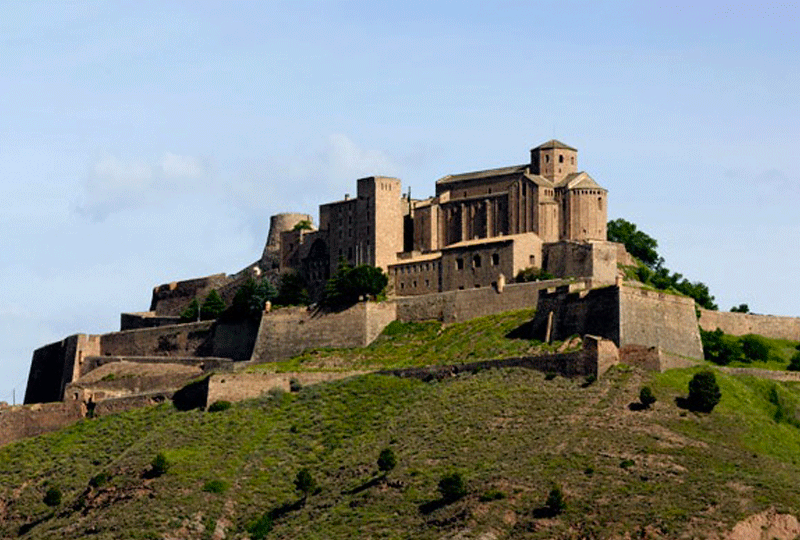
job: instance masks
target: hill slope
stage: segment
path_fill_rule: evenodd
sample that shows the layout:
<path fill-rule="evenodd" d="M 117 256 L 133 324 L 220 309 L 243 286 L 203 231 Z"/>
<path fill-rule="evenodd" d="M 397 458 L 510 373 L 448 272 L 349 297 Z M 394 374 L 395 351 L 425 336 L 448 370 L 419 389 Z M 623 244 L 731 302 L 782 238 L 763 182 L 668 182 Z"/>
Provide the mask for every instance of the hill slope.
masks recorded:
<path fill-rule="evenodd" d="M 271 510 L 276 519 L 269 538 L 545 538 L 701 537 L 727 530 L 744 517 L 775 506 L 781 512 L 800 513 L 800 494 L 796 489 L 800 456 L 800 436 L 793 410 L 800 398 L 796 387 L 746 378 L 719 376 L 724 398 L 713 414 L 700 416 L 677 409 L 673 399 L 684 394 L 691 369 L 655 376 L 620 367 L 593 385 L 519 369 L 493 370 L 432 384 L 375 375 L 304 388 L 297 394 L 277 393 L 218 412 L 177 412 L 170 404 L 82 422 L 68 429 L 0 448 L 0 536 L 12 538 L 247 538 L 247 526 Z M 459 471 L 467 481 L 468 496 L 451 504 L 443 504 L 436 490 L 439 479 L 451 471 Z M 568 504 L 566 513 L 554 518 L 536 516 L 553 484 L 561 485 Z M 292 483 L 298 470 L 306 466 L 320 488 L 303 505 Z M 659 400 L 651 411 L 629 410 L 644 380 L 652 384 Z M 375 461 L 385 446 L 393 448 L 399 464 L 381 481 Z M 149 479 L 145 473 L 157 452 L 163 452 L 172 466 L 165 475 Z M 41 502 L 46 491 L 55 485 L 63 492 L 62 503 L 53 510 Z"/>

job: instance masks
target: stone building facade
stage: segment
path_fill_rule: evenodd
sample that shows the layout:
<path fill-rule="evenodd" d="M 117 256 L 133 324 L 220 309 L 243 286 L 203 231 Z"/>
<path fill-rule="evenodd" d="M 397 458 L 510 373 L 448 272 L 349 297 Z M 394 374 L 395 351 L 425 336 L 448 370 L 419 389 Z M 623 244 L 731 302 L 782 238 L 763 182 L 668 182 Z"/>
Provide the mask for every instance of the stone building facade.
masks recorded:
<path fill-rule="evenodd" d="M 531 149 L 529 163 L 494 169 L 446 176 L 436 181 L 435 196 L 425 199 L 413 199 L 403 194 L 400 180 L 378 176 L 358 179 L 356 197 L 320 205 L 318 229 L 286 230 L 280 237 L 280 272 L 297 271 L 305 277 L 312 291 L 319 291 L 343 258 L 352 265 L 369 264 L 387 270 L 395 294 L 401 296 L 492 286 L 511 280 L 520 270 L 531 267 L 544 270 L 558 277 L 589 277 L 600 283 L 613 283 L 616 277 L 616 248 L 606 242 L 607 191 L 577 167 L 577 150 L 557 140 L 552 140 Z M 597 264 L 598 259 L 605 259 L 608 264 Z"/>

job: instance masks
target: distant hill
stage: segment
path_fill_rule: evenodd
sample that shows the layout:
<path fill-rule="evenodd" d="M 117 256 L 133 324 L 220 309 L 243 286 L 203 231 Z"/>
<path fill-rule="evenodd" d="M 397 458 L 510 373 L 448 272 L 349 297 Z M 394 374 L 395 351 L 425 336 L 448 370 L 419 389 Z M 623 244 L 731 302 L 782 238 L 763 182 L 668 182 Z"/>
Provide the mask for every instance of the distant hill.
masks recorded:
<path fill-rule="evenodd" d="M 675 398 L 686 395 L 687 382 L 696 369 L 650 374 L 620 365 L 592 384 L 521 369 L 492 370 L 431 383 L 374 375 L 306 387 L 295 393 L 277 392 L 218 412 L 178 411 L 168 404 L 81 422 L 67 429 L 0 448 L 0 535 L 4 538 L 249 538 L 248 526 L 271 512 L 274 526 L 265 538 L 638 538 L 727 537 L 738 521 L 760 514 L 744 525 L 787 539 L 794 518 L 763 511 L 800 515 L 800 431 L 795 409 L 800 402 L 800 390 L 789 384 L 718 374 L 723 400 L 710 415 L 697 415 L 676 407 Z M 440 478 L 451 472 L 461 473 L 469 493 L 447 505 L 436 490 Z M 561 487 L 567 506 L 562 515 L 548 517 L 542 509 L 553 485 Z M 307 468 L 318 487 L 303 503 L 292 482 L 301 468 Z M 658 400 L 651 410 L 630 410 L 644 384 L 651 385 Z M 398 465 L 382 479 L 376 463 L 382 449 L 392 448 Z M 162 476 L 147 474 L 157 453 L 163 453 L 170 467 Z M 50 508 L 42 502 L 49 487 L 62 493 L 60 504 Z"/>

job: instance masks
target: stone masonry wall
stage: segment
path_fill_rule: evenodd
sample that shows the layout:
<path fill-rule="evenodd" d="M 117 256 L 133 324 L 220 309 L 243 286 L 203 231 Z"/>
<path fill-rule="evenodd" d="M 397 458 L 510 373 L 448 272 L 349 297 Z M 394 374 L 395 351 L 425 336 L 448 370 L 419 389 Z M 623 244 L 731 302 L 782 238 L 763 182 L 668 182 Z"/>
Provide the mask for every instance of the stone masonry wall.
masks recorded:
<path fill-rule="evenodd" d="M 305 349 L 317 347 L 338 347 L 345 348 L 365 346 L 372 342 L 389 323 L 396 319 L 396 305 L 392 302 L 361 302 L 348 309 L 337 313 L 326 313 L 311 311 L 303 307 L 280 308 L 263 315 L 251 360 L 255 362 L 279 361 L 300 353 Z"/>
<path fill-rule="evenodd" d="M 448 324 L 465 321 L 477 317 L 501 312 L 536 307 L 539 291 L 566 283 L 563 279 L 505 285 L 501 293 L 493 288 L 483 288 L 451 291 L 435 294 L 396 298 L 398 320 L 405 322 L 428 320 L 438 320 Z"/>
<path fill-rule="evenodd" d="M 100 339 L 100 354 L 115 356 L 202 356 L 202 347 L 207 343 L 214 321 L 201 321 L 201 322 L 163 327 L 132 330 L 111 333 L 102 335 Z"/>
<path fill-rule="evenodd" d="M 212 289 L 218 289 L 227 283 L 230 279 L 223 273 L 214 275 L 160 285 L 154 288 L 151 301 L 150 310 L 154 312 L 159 316 L 178 316 L 187 306 L 193 298 L 198 297 L 201 302 Z"/>
<path fill-rule="evenodd" d="M 62 401 L 65 386 L 75 378 L 80 371 L 85 358 L 90 355 L 99 354 L 99 337 L 82 334 L 77 334 L 68 337 L 61 341 L 47 345 L 34 351 L 28 378 L 24 403 L 29 404 Z"/>
<path fill-rule="evenodd" d="M 701 359 L 703 355 L 694 303 L 693 299 L 639 288 L 623 286 L 619 288 L 620 294 L 620 346 L 634 344 L 660 347 L 666 353 L 688 358 Z"/>
<path fill-rule="evenodd" d="M 80 402 L 68 401 L 69 402 L 46 403 L 8 407 L 0 407 L 0 446 L 23 438 L 35 436 L 44 433 L 57 430 L 72 424 L 84 417 L 84 411 Z"/>
<path fill-rule="evenodd" d="M 800 318 L 712 311 L 700 309 L 700 327 L 710 332 L 719 328 L 725 333 L 739 336 L 749 334 L 756 334 L 775 339 L 784 339 L 800 341 Z"/>
<path fill-rule="evenodd" d="M 215 374 L 210 377 L 208 383 L 207 406 L 218 400 L 225 400 L 234 402 L 243 400 L 256 398 L 274 388 L 278 388 L 285 391 L 290 391 L 290 381 L 294 379 L 303 386 L 360 375 L 367 373 L 360 371 L 344 371 L 342 372 L 307 372 L 265 373 L 243 373 Z"/>

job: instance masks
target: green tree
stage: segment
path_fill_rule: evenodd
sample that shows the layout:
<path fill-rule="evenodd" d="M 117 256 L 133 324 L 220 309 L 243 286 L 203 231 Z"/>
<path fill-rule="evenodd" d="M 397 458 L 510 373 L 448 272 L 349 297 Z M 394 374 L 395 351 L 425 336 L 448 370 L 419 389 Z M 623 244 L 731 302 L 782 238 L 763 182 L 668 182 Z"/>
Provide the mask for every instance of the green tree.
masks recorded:
<path fill-rule="evenodd" d="M 438 490 L 443 500 L 450 502 L 457 500 L 465 496 L 467 493 L 465 482 L 459 473 L 453 472 L 442 477 L 438 484 Z"/>
<path fill-rule="evenodd" d="M 744 353 L 740 341 L 734 336 L 725 335 L 721 329 L 718 328 L 714 331 L 707 331 L 700 329 L 701 338 L 704 354 L 704 358 L 719 365 L 727 365 L 735 361 L 742 361 L 744 357 Z"/>
<path fill-rule="evenodd" d="M 554 279 L 553 275 L 539 268 L 529 267 L 519 271 L 513 280 L 517 283 L 521 283 Z"/>
<path fill-rule="evenodd" d="M 308 496 L 308 495 L 314 491 L 316 484 L 310 472 L 307 468 L 302 468 L 297 474 L 294 483 L 296 490 L 302 493 L 304 501 Z"/>
<path fill-rule="evenodd" d="M 750 313 L 750 310 L 748 304 L 743 303 L 738 306 L 735 306 L 730 309 L 730 312 L 741 313 Z"/>
<path fill-rule="evenodd" d="M 282 306 L 307 305 L 311 302 L 306 283 L 304 278 L 298 272 L 287 272 L 280 277 L 278 288 L 278 293 L 274 300 L 274 304 Z"/>
<path fill-rule="evenodd" d="M 384 448 L 380 453 L 378 458 L 377 463 L 379 470 L 385 473 L 395 468 L 397 462 L 395 454 L 391 448 Z"/>
<path fill-rule="evenodd" d="M 203 320 L 212 320 L 217 318 L 226 308 L 225 302 L 221 298 L 216 290 L 212 290 L 206 297 L 200 308 L 200 318 Z"/>
<path fill-rule="evenodd" d="M 346 308 L 358 302 L 360 298 L 375 298 L 382 294 L 388 284 L 388 276 L 379 268 L 367 265 L 362 265 L 355 267 L 350 266 L 347 262 L 342 259 L 336 272 L 326 283 L 320 305 L 330 309 L 341 309 Z"/>
<path fill-rule="evenodd" d="M 657 251 L 658 244 L 656 240 L 642 231 L 638 230 L 636 225 L 621 218 L 618 218 L 607 223 L 607 238 L 609 241 L 621 243 L 625 246 L 627 251 L 646 265 L 651 268 L 656 268 L 662 264 L 663 260 L 659 255 Z"/>
<path fill-rule="evenodd" d="M 265 279 L 258 281 L 251 278 L 238 289 L 232 301 L 231 305 L 225 312 L 223 317 L 228 320 L 240 320 L 250 318 L 258 318 L 263 311 L 267 301 L 273 302 L 279 293 L 269 280 Z"/>
<path fill-rule="evenodd" d="M 167 473 L 171 465 L 164 454 L 159 452 L 154 458 L 151 463 L 150 475 L 154 477 L 158 477 L 163 475 Z"/>
<path fill-rule="evenodd" d="M 694 375 L 688 385 L 689 389 L 688 402 L 689 408 L 693 411 L 710 413 L 721 399 L 721 392 L 716 380 L 714 373 L 710 371 L 703 371 Z"/>
<path fill-rule="evenodd" d="M 756 361 L 765 362 L 769 360 L 770 352 L 770 348 L 769 344 L 765 338 L 761 336 L 753 334 L 748 334 L 741 337 L 740 340 L 742 350 L 747 361 Z"/>
<path fill-rule="evenodd" d="M 310 220 L 300 220 L 299 222 L 294 225 L 292 230 L 294 231 L 305 230 L 311 230 L 313 229 L 312 224 Z"/>
<path fill-rule="evenodd" d="M 61 490 L 57 487 L 53 486 L 48 489 L 42 501 L 48 506 L 52 507 L 56 507 L 60 505 L 62 501 L 62 494 Z"/>
<path fill-rule="evenodd" d="M 655 395 L 653 394 L 652 390 L 649 386 L 645 386 L 640 389 L 639 396 L 640 403 L 646 408 L 650 408 L 656 401 Z"/>
<path fill-rule="evenodd" d="M 800 351 L 799 351 L 793 355 L 787 368 L 790 371 L 800 371 Z"/>
<path fill-rule="evenodd" d="M 196 297 L 190 303 L 180 314 L 181 323 L 191 322 L 198 321 L 199 317 L 200 305 Z"/>
<path fill-rule="evenodd" d="M 562 491 L 559 486 L 555 486 L 549 493 L 546 501 L 545 506 L 551 516 L 560 515 L 566 508 L 566 502 Z"/>

